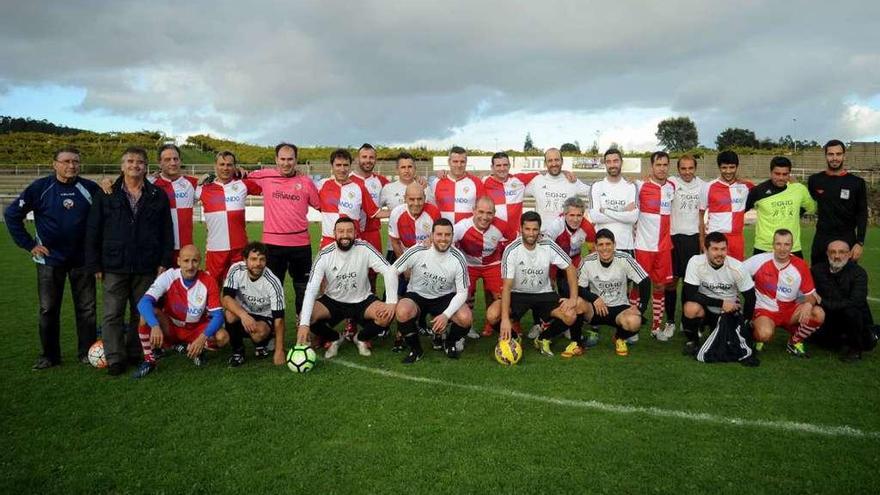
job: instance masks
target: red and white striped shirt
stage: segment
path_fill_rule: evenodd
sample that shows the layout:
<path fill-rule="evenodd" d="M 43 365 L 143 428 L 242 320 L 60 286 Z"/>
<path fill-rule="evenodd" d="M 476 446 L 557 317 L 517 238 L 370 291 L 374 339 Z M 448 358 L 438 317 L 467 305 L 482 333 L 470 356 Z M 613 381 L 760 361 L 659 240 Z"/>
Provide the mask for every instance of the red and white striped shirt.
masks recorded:
<path fill-rule="evenodd" d="M 257 195 L 261 193 L 261 189 L 254 181 L 246 180 L 232 180 L 224 184 L 217 181 L 199 186 L 196 190 L 196 198 L 201 201 L 207 230 L 206 251 L 225 251 L 241 249 L 247 244 L 246 221 L 245 217 L 246 199 L 249 194 Z"/>
<path fill-rule="evenodd" d="M 495 205 L 495 217 L 507 223 L 509 231 L 505 233 L 508 239 L 513 239 L 519 233 L 520 225 L 520 218 L 522 214 L 526 187 L 539 174 L 535 172 L 511 174 L 502 182 L 493 176 L 489 176 L 484 179 L 485 194 L 491 197 Z"/>
<path fill-rule="evenodd" d="M 477 199 L 485 194 L 483 184 L 478 177 L 468 174 L 456 180 L 452 179 L 449 175 L 436 181 L 429 189 L 428 201 L 437 206 L 443 218 L 447 218 L 454 224 L 473 215 L 473 210 Z"/>
<path fill-rule="evenodd" d="M 560 247 L 568 253 L 572 260 L 572 264 L 576 266 L 580 266 L 582 247 L 585 242 L 595 242 L 595 227 L 584 217 L 578 227 L 574 231 L 566 224 L 564 216 L 559 216 L 554 219 L 542 229 L 544 237 L 554 241 Z"/>
<path fill-rule="evenodd" d="M 807 265 L 803 260 L 795 256 L 790 256 L 789 262 L 780 268 L 777 264 L 773 252 L 766 252 L 748 258 L 742 265 L 754 279 L 756 294 L 756 308 L 777 312 L 784 308 L 788 309 L 797 304 L 798 296 L 813 294 L 815 290 L 813 278 Z"/>
<path fill-rule="evenodd" d="M 706 232 L 714 232 L 742 234 L 744 225 L 745 207 L 749 190 L 753 187 L 753 183 L 746 181 L 737 181 L 730 185 L 719 178 L 717 178 L 706 184 L 701 191 L 700 204 L 700 209 L 708 212 L 708 218 Z"/>
<path fill-rule="evenodd" d="M 324 238 L 334 239 L 333 231 L 336 220 L 340 217 L 347 217 L 355 220 L 358 234 L 366 228 L 366 219 L 375 216 L 379 209 L 362 183 L 351 181 L 341 184 L 331 177 L 323 180 L 319 188 L 319 199 L 322 218 L 322 234 Z"/>
<path fill-rule="evenodd" d="M 434 205 L 428 204 L 424 204 L 423 212 L 417 217 L 413 217 L 409 211 L 405 203 L 394 208 L 391 212 L 389 217 L 388 232 L 388 237 L 400 240 L 405 249 L 421 243 L 428 239 L 430 235 L 434 221 L 440 218 L 440 212 Z"/>
<path fill-rule="evenodd" d="M 188 289 L 183 282 L 180 269 L 170 269 L 165 271 L 157 277 L 146 293 L 156 301 L 165 296 L 163 311 L 177 326 L 183 326 L 187 324 L 203 322 L 207 319 L 208 312 L 216 310 L 221 308 L 219 289 L 215 280 L 203 270 L 197 272 L 195 283 Z"/>
<path fill-rule="evenodd" d="M 635 249 L 643 251 L 654 252 L 672 250 L 671 231 L 671 223 L 672 203 L 675 192 L 675 187 L 673 183 L 668 181 L 661 185 L 652 180 L 647 182 L 637 181 L 638 193 L 639 216 L 637 224 L 635 240 Z"/>
<path fill-rule="evenodd" d="M 387 178 L 378 174 L 372 174 L 368 177 L 362 177 L 354 173 L 349 176 L 352 181 L 362 184 L 369 194 L 373 201 L 377 206 L 381 205 L 381 195 L 382 189 L 390 182 Z M 365 214 L 362 214 L 361 222 L 365 224 L 364 231 L 372 231 L 379 230 L 381 226 L 381 220 L 373 217 L 367 218 Z"/>
<path fill-rule="evenodd" d="M 472 216 L 457 223 L 454 225 L 453 243 L 465 256 L 468 266 L 477 267 L 484 267 L 499 264 L 505 247 L 509 241 L 505 234 L 509 229 L 505 222 L 496 217 L 484 232 L 475 227 Z"/>
<path fill-rule="evenodd" d="M 171 181 L 160 175 L 156 178 L 148 178 L 153 184 L 165 191 L 169 201 L 174 233 L 174 249 L 179 250 L 181 246 L 193 244 L 193 208 L 195 201 L 195 189 L 198 182 L 196 178 L 188 176 L 181 176 Z"/>

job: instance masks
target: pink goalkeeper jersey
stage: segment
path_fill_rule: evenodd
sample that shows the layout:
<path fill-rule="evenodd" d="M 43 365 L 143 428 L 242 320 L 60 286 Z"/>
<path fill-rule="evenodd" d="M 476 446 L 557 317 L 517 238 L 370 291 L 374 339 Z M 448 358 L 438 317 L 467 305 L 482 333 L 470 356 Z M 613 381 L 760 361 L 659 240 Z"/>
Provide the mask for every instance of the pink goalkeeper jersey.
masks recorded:
<path fill-rule="evenodd" d="M 718 177 L 705 185 L 701 191 L 700 202 L 700 209 L 708 212 L 708 219 L 705 232 L 722 232 L 720 233 L 742 235 L 744 225 L 745 207 L 749 190 L 753 187 L 753 183 L 746 181 L 737 181 L 730 185 Z"/>
<path fill-rule="evenodd" d="M 743 263 L 744 267 L 753 278 L 756 291 L 756 308 L 772 311 L 776 311 L 796 305 L 799 296 L 813 294 L 815 291 L 814 282 L 806 262 L 795 256 L 791 256 L 788 263 L 781 267 L 777 266 L 772 252 L 766 252 L 750 257 Z"/>
<path fill-rule="evenodd" d="M 510 174 L 506 180 L 502 182 L 493 176 L 485 177 L 484 182 L 485 194 L 492 198 L 496 208 L 495 217 L 507 223 L 508 229 L 506 233 L 507 238 L 512 240 L 519 233 L 520 219 L 523 209 L 526 186 L 539 174 L 535 172 L 526 173 Z"/>
<path fill-rule="evenodd" d="M 484 232 L 475 227 L 472 216 L 455 224 L 453 238 L 454 244 L 465 256 L 468 266 L 477 267 L 483 267 L 500 264 L 504 248 L 509 240 L 504 235 L 509 230 L 506 223 L 496 217 Z"/>
<path fill-rule="evenodd" d="M 217 181 L 199 186 L 196 191 L 196 197 L 202 202 L 204 217 L 207 229 L 207 251 L 225 251 L 242 249 L 247 243 L 246 224 L 245 212 L 247 195 L 259 195 L 262 191 L 255 181 L 248 179 L 242 180 L 232 180 L 224 185 Z"/>
<path fill-rule="evenodd" d="M 148 178 L 151 182 L 165 192 L 169 200 L 174 233 L 174 249 L 179 250 L 181 246 L 193 244 L 193 208 L 195 201 L 195 189 L 197 185 L 197 179 L 189 176 L 181 176 L 171 181 L 160 175 L 156 178 Z"/>
<path fill-rule="evenodd" d="M 675 192 L 675 187 L 672 182 L 668 181 L 661 185 L 653 181 L 642 182 L 637 183 L 639 191 L 638 195 L 639 215 L 637 224 L 634 249 L 651 252 L 667 251 L 672 249 L 671 232 L 671 223 L 672 203 Z"/>
<path fill-rule="evenodd" d="M 253 171 L 248 175 L 248 179 L 254 180 L 262 190 L 264 202 L 263 242 L 271 245 L 292 247 L 310 245 L 308 226 L 308 206 L 319 209 L 320 205 L 317 190 L 311 179 L 306 175 L 298 173 L 290 177 L 283 176 L 274 168 Z"/>
<path fill-rule="evenodd" d="M 429 201 L 438 207 L 443 218 L 447 218 L 454 224 L 473 215 L 473 211 L 477 198 L 485 194 L 483 184 L 478 177 L 467 174 L 454 181 L 449 175 L 435 182 L 429 189 Z"/>

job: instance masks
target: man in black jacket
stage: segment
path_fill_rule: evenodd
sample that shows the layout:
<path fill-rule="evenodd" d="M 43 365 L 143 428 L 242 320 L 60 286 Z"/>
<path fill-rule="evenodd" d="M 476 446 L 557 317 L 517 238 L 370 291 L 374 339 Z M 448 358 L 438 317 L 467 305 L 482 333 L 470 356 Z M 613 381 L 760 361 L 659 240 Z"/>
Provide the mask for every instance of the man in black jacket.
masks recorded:
<path fill-rule="evenodd" d="M 868 276 L 863 268 L 851 260 L 851 252 L 849 244 L 842 240 L 835 240 L 828 244 L 826 261 L 812 264 L 811 270 L 815 285 L 821 299 L 820 303 L 826 314 L 826 319 L 819 332 L 814 335 L 814 339 L 833 346 L 841 344 L 845 345 L 845 352 L 841 355 L 841 360 L 848 362 L 861 360 L 862 352 L 870 348 L 872 339 L 870 310 L 867 303 L 868 287 Z"/>
<path fill-rule="evenodd" d="M 86 242 L 86 266 L 99 279 L 103 279 L 103 334 L 106 357 L 109 365 L 109 375 L 116 376 L 125 372 L 127 362 L 139 363 L 141 350 L 136 328 L 138 316 L 136 305 L 157 275 L 170 266 L 173 246 L 173 233 L 168 199 L 163 191 L 146 181 L 147 155 L 143 148 L 131 147 L 124 151 L 121 162 L 121 175 L 113 185 L 111 194 L 97 194 L 89 213 Z M 124 319 L 126 304 L 130 305 L 133 321 L 131 325 L 125 325 Z"/>
<path fill-rule="evenodd" d="M 808 180 L 808 189 L 810 194 L 818 203 L 817 224 L 811 252 L 811 264 L 825 262 L 826 247 L 833 240 L 840 239 L 846 241 L 851 248 L 853 261 L 857 261 L 861 258 L 867 230 L 867 190 L 865 180 L 848 172 L 844 167 L 845 155 L 845 144 L 838 140 L 830 140 L 824 147 L 827 169 L 810 176 Z"/>

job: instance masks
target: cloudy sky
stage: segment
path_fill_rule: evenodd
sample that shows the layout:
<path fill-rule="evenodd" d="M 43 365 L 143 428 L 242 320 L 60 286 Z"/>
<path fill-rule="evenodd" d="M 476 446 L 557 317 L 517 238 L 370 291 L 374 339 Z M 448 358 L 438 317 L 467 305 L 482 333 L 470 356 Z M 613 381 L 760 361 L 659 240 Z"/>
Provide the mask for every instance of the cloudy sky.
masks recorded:
<path fill-rule="evenodd" d="M 179 137 L 202 132 L 265 145 L 284 139 L 307 145 L 412 144 L 445 147 L 454 143 L 480 149 L 521 148 L 527 131 L 540 148 L 577 140 L 586 148 L 598 137 L 601 148 L 615 140 L 627 149 L 647 150 L 656 146 L 656 123 L 669 116 L 688 115 L 697 123 L 701 143 L 712 146 L 719 131 L 730 126 L 751 128 L 762 138 L 790 134 L 802 139 L 880 140 L 880 1 L 862 1 L 560 1 L 276 1 L 75 1 L 56 2 L 4 0 L 0 26 L 0 114 L 31 117 L 98 131 L 156 129 Z"/>

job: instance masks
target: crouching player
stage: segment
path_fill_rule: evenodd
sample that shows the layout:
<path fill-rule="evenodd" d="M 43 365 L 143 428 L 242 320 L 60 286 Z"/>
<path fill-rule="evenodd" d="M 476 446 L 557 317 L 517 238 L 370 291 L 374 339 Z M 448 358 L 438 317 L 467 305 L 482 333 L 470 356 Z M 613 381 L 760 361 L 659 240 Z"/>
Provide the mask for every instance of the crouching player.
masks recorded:
<path fill-rule="evenodd" d="M 194 245 L 186 245 L 179 250 L 178 268 L 167 270 L 159 275 L 137 304 L 141 319 L 138 331 L 145 359 L 131 377 L 138 379 L 144 377 L 156 369 L 156 354 L 152 349 L 173 346 L 193 360 L 197 367 L 203 364 L 202 354 L 209 341 L 216 347 L 223 347 L 228 341 L 228 333 L 221 329 L 223 318 L 217 284 L 210 275 L 199 269 L 201 258 L 199 250 Z M 161 308 L 156 308 L 156 302 L 165 297 Z"/>
<path fill-rule="evenodd" d="M 274 335 L 275 343 L 273 361 L 275 365 L 285 364 L 284 346 L 285 322 L 285 298 L 283 284 L 267 266 L 267 246 L 260 242 L 251 242 L 242 249 L 242 261 L 236 262 L 228 270 L 224 284 L 222 301 L 225 309 L 225 320 L 233 352 L 228 361 L 229 367 L 240 367 L 245 361 L 244 337 L 250 338 L 254 345 L 254 355 L 258 360 L 269 356 L 269 342 Z"/>
<path fill-rule="evenodd" d="M 695 355 L 699 349 L 699 333 L 705 324 L 713 328 L 722 313 L 733 313 L 742 309 L 742 314 L 746 320 L 751 320 L 755 305 L 755 293 L 753 280 L 748 274 L 740 261 L 727 255 L 727 239 L 724 233 L 712 232 L 704 237 L 705 254 L 695 255 L 689 261 L 686 269 L 682 294 L 684 303 L 682 322 L 683 332 L 687 340 L 683 351 L 684 355 Z M 739 300 L 740 292 L 743 297 L 743 305 Z"/>
<path fill-rule="evenodd" d="M 755 255 L 746 260 L 744 267 L 754 280 L 756 296 L 756 308 L 752 324 L 756 350 L 762 350 L 764 344 L 772 339 L 775 327 L 784 327 L 791 335 L 786 347 L 789 353 L 798 357 L 808 357 L 804 347 L 804 341 L 821 326 L 825 318 L 824 311 L 818 305 L 817 295 L 810 270 L 802 259 L 791 254 L 793 246 L 793 233 L 786 229 L 778 229 L 773 236 L 773 251 Z M 801 295 L 804 299 L 803 304 L 796 303 Z"/>
<path fill-rule="evenodd" d="M 397 272 L 371 244 L 361 240 L 355 240 L 356 230 L 354 221 L 346 217 L 339 217 L 333 226 L 334 242 L 320 251 L 313 265 L 305 294 L 303 308 L 299 316 L 299 325 L 297 335 L 297 345 L 305 345 L 308 341 L 310 332 L 331 344 L 324 353 L 326 360 L 335 357 L 345 337 L 333 329 L 340 321 L 350 319 L 360 325 L 362 329 L 352 338 L 361 356 L 371 356 L 369 342 L 387 329 L 395 313 L 397 301 Z M 368 273 L 370 269 L 382 275 L 386 291 L 386 302 L 379 301 L 372 292 Z M 317 297 L 322 282 L 326 282 L 324 295 Z"/>
<path fill-rule="evenodd" d="M 628 347 L 627 340 L 637 334 L 642 324 L 643 314 L 647 307 L 651 290 L 651 282 L 646 273 L 630 254 L 615 250 L 615 235 L 608 229 L 600 229 L 596 234 L 596 251 L 584 257 L 580 269 L 578 280 L 580 298 L 577 307 L 578 319 L 571 329 L 571 343 L 562 357 L 571 357 L 583 354 L 582 324 L 584 320 L 593 326 L 604 325 L 614 326 L 616 330 L 614 340 L 616 353 L 620 356 L 628 356 Z M 629 279 L 637 284 L 640 296 L 638 307 L 628 303 L 627 287 Z"/>
<path fill-rule="evenodd" d="M 453 236 L 453 226 L 450 220 L 442 217 L 433 222 L 431 236 L 432 246 L 416 245 L 407 250 L 394 264 L 397 273 L 411 272 L 407 292 L 400 301 L 396 309 L 398 328 L 410 349 L 410 353 L 402 360 L 405 365 L 419 361 L 423 354 L 415 321 L 421 313 L 432 314 L 431 328 L 436 336 L 445 332 L 447 324 L 451 322 L 450 330 L 446 336 L 444 345 L 446 356 L 455 360 L 460 356 L 455 343 L 465 336 L 472 323 L 472 313 L 466 302 L 469 284 L 467 263 L 462 252 L 452 246 Z"/>
<path fill-rule="evenodd" d="M 521 236 L 506 247 L 502 259 L 502 288 L 500 312 L 490 307 L 485 318 L 494 326 L 500 322 L 499 340 L 509 339 L 512 335 L 512 320 L 518 320 L 531 309 L 534 323 L 542 325 L 542 330 L 534 341 L 535 347 L 544 355 L 553 356 L 550 345 L 553 338 L 559 335 L 575 322 L 577 301 L 577 273 L 569 257 L 558 245 L 547 239 L 539 239 L 541 230 L 541 216 L 535 212 L 526 212 L 521 215 Z M 550 268 L 551 264 L 565 271 L 570 292 L 568 298 L 562 298 L 553 290 L 550 279 Z"/>

